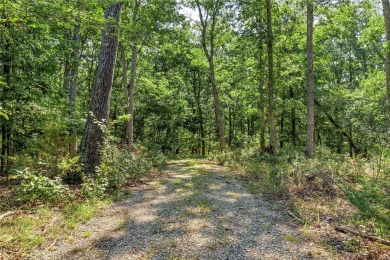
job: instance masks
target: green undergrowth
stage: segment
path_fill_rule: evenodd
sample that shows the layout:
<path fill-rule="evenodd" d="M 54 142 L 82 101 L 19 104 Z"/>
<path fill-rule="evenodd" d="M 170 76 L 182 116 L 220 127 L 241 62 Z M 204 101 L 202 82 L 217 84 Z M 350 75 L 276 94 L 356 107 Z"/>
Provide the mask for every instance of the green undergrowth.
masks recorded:
<path fill-rule="evenodd" d="M 96 199 L 92 200 L 73 202 L 61 207 L 55 207 L 51 205 L 41 205 L 29 210 L 25 210 L 19 214 L 12 217 L 1 220 L 0 225 L 0 248 L 5 249 L 16 255 L 22 255 L 26 254 L 33 249 L 50 250 L 50 246 L 58 239 L 66 239 L 70 241 L 73 239 L 72 235 L 76 227 L 81 224 L 87 222 L 100 211 L 112 203 L 112 198 L 108 198 L 103 200 Z"/>
<path fill-rule="evenodd" d="M 6 250 L 16 255 L 25 254 L 34 249 L 49 250 L 50 245 L 57 239 L 71 239 L 72 231 L 79 225 L 87 222 L 103 208 L 115 201 L 120 200 L 130 193 L 129 187 L 145 176 L 152 172 L 160 171 L 165 164 L 166 159 L 160 152 L 142 147 L 137 147 L 131 151 L 129 150 L 107 145 L 104 150 L 103 162 L 97 171 L 96 175 L 88 177 L 82 174 L 78 157 L 64 159 L 55 167 L 38 168 L 28 167 L 20 167 L 14 170 L 16 183 L 9 188 L 10 192 L 7 196 L 7 200 L 1 201 L 0 216 L 7 213 L 12 213 L 0 220 L 0 250 Z"/>
<path fill-rule="evenodd" d="M 352 158 L 342 155 L 334 155 L 327 148 L 319 147 L 316 151 L 314 159 L 308 159 L 300 152 L 290 149 L 279 150 L 275 155 L 260 152 L 260 150 L 255 148 L 232 151 L 210 158 L 241 172 L 243 181 L 251 193 L 261 194 L 267 198 L 275 200 L 285 200 L 286 204 L 290 205 L 291 210 L 307 224 L 316 224 L 329 217 L 340 219 L 343 224 L 362 227 L 372 231 L 379 237 L 390 238 L 390 158 L 385 152 L 366 158 L 360 157 Z"/>

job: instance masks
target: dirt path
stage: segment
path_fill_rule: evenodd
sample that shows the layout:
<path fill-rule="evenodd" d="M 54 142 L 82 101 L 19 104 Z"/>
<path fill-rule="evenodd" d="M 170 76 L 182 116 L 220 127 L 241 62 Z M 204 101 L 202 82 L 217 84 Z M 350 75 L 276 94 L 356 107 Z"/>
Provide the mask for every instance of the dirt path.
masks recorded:
<path fill-rule="evenodd" d="M 278 207 L 250 194 L 234 176 L 227 169 L 203 160 L 181 160 L 170 162 L 165 171 L 166 175 L 138 188 L 125 200 L 108 209 L 85 225 L 78 227 L 71 239 L 59 241 L 48 251 L 40 252 L 30 258 L 34 259 L 310 259 L 336 259 L 336 257 L 300 234 L 299 230 Z"/>

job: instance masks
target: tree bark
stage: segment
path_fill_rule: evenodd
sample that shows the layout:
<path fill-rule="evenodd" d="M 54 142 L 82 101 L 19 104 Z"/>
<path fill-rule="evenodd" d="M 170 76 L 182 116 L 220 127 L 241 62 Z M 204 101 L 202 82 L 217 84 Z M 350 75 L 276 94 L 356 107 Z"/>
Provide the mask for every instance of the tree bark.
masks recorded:
<path fill-rule="evenodd" d="M 265 106 L 264 87 L 265 83 L 263 69 L 265 68 L 263 67 L 262 52 L 263 52 L 262 43 L 260 43 L 260 50 L 259 65 L 260 63 L 259 70 L 259 86 L 260 98 L 259 102 L 260 120 L 260 148 L 263 152 L 265 148 Z"/>
<path fill-rule="evenodd" d="M 2 126 L 1 127 L 2 137 L 1 156 L 1 167 L 0 172 L 1 176 L 6 176 L 7 174 L 7 142 L 7 127 L 6 122 L 3 122 Z"/>
<path fill-rule="evenodd" d="M 314 18 L 313 9 L 313 4 L 311 0 L 308 0 L 307 7 L 307 65 L 308 69 L 307 74 L 307 120 L 306 143 L 306 150 L 305 152 L 307 157 L 312 158 L 314 155 L 314 77 L 313 54 L 313 22 Z"/>
<path fill-rule="evenodd" d="M 206 147 L 205 140 L 206 136 L 205 135 L 204 123 L 203 112 L 201 105 L 200 95 L 201 93 L 201 79 L 199 71 L 198 73 L 198 85 L 197 89 L 194 89 L 195 97 L 195 102 L 196 100 L 198 114 L 199 120 L 200 133 L 201 141 L 201 155 L 204 156 L 205 156 L 205 151 Z M 195 88 L 196 88 L 195 84 L 194 87 Z"/>
<path fill-rule="evenodd" d="M 214 44 L 216 20 L 220 5 L 221 2 L 217 0 L 213 6 L 213 10 L 211 14 L 210 42 L 210 51 L 208 50 L 206 42 L 207 28 L 207 16 L 205 21 L 203 17 L 202 11 L 201 9 L 199 0 L 195 0 L 199 12 L 199 16 L 202 28 L 201 37 L 201 41 L 203 49 L 209 64 L 209 68 L 210 74 L 211 84 L 213 92 L 214 103 L 214 107 L 219 138 L 221 152 L 226 152 L 226 143 L 224 133 L 224 129 L 221 110 L 220 105 L 218 88 L 216 82 L 215 73 L 214 56 L 214 52 L 215 44 Z"/>
<path fill-rule="evenodd" d="M 297 137 L 296 130 L 296 112 L 295 107 L 292 107 L 291 110 L 291 142 L 294 147 L 296 146 L 296 141 Z M 291 86 L 290 88 L 290 99 L 293 100 L 294 98 L 294 90 Z"/>
<path fill-rule="evenodd" d="M 9 157 L 12 156 L 12 150 L 10 146 L 12 145 L 11 122 L 12 118 L 8 119 L 3 119 L 2 129 L 2 137 L 1 160 L 1 175 L 7 176 L 7 181 L 9 178 L 9 172 L 10 164 Z M 6 84 L 3 88 L 1 99 L 3 108 L 9 108 L 9 104 L 11 103 L 9 99 L 9 93 L 12 93 L 11 84 L 11 63 L 12 59 L 11 54 L 11 44 L 9 39 L 6 36 L 4 39 L 5 46 L 4 44 L 4 52 L 2 56 L 3 68 L 3 73 Z M 4 28 L 7 30 L 11 27 L 7 23 Z"/>
<path fill-rule="evenodd" d="M 125 47 L 123 43 L 119 43 L 119 47 L 121 57 L 122 75 L 122 86 L 124 93 L 125 102 L 125 106 L 124 111 L 125 115 L 130 115 L 129 106 L 129 97 L 127 79 L 127 65 Z M 128 132 L 130 120 L 126 120 L 125 124 L 124 125 L 124 130 L 122 142 L 125 144 L 128 144 Z"/>
<path fill-rule="evenodd" d="M 284 134 L 283 136 L 284 128 L 284 121 L 285 111 L 283 110 L 281 114 L 280 125 L 280 135 L 281 135 L 279 139 L 280 141 L 280 148 L 283 148 L 284 146 Z"/>
<path fill-rule="evenodd" d="M 94 175 L 96 171 L 96 167 L 101 163 L 101 151 L 104 139 L 104 134 L 106 123 L 109 117 L 110 103 L 112 86 L 118 46 L 118 27 L 122 5 L 122 3 L 116 3 L 109 6 L 105 11 L 106 27 L 103 32 L 101 49 L 95 82 L 90 104 L 89 112 L 80 149 L 82 162 L 84 166 L 85 173 L 92 175 Z"/>
<path fill-rule="evenodd" d="M 268 78 L 269 100 L 269 135 L 270 133 L 269 142 L 269 149 L 271 153 L 275 153 L 275 131 L 274 108 L 275 110 L 274 101 L 274 86 L 273 63 L 273 43 L 272 20 L 272 5 L 271 0 L 266 0 L 267 18 L 267 41 L 268 63 Z"/>
<path fill-rule="evenodd" d="M 384 19 L 385 24 L 386 40 L 387 41 L 386 58 L 385 64 L 386 70 L 386 78 L 387 100 L 387 114 L 388 118 L 387 135 L 387 144 L 390 148 L 390 45 L 389 47 L 390 41 L 390 5 L 389 0 L 382 0 Z"/>
<path fill-rule="evenodd" d="M 134 145 L 134 136 L 133 138 L 134 132 L 134 95 L 136 86 L 135 81 L 136 83 L 137 57 L 138 59 L 137 40 L 137 34 L 136 29 L 138 12 L 141 2 L 140 0 L 134 0 L 134 7 L 132 17 L 132 22 L 133 30 L 131 39 L 132 41 L 131 48 L 132 54 L 131 59 L 130 82 L 128 86 L 129 103 L 128 105 L 130 118 L 127 123 L 128 140 L 128 144 L 130 148 Z"/>
<path fill-rule="evenodd" d="M 228 109 L 228 110 L 229 132 L 229 138 L 228 143 L 230 147 L 232 146 L 233 134 L 233 130 L 232 113 L 232 109 L 230 105 Z"/>
<path fill-rule="evenodd" d="M 78 77 L 79 64 L 80 54 L 80 34 L 79 36 L 80 29 L 80 25 L 76 25 L 74 29 L 73 36 L 73 56 L 71 61 L 70 78 L 69 84 L 70 92 L 69 96 L 70 112 L 70 116 L 73 117 L 76 111 L 76 99 L 77 95 Z M 71 127 L 70 132 L 70 142 L 69 149 L 70 155 L 74 156 L 77 151 L 77 133 L 75 127 Z"/>

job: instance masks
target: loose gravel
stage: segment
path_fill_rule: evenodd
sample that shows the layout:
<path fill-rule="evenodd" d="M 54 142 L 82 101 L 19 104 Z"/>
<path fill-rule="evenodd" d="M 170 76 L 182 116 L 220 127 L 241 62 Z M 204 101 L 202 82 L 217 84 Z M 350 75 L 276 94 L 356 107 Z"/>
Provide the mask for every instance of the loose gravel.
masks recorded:
<path fill-rule="evenodd" d="M 29 255 L 31 259 L 222 259 L 338 259 L 339 257 L 327 249 L 326 245 L 322 245 L 303 235 L 299 227 L 288 218 L 279 204 L 268 202 L 261 197 L 250 194 L 234 174 L 227 169 L 205 160 L 177 160 L 169 163 L 164 172 L 163 177 L 156 178 L 136 188 L 129 197 L 107 209 L 87 223 L 79 226 L 72 236 L 56 242 L 50 249 Z"/>

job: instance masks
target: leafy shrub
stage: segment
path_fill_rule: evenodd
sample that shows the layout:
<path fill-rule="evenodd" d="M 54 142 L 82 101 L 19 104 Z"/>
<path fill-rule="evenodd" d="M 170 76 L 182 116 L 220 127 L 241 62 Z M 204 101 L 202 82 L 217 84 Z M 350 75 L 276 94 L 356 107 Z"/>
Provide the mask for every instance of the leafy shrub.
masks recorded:
<path fill-rule="evenodd" d="M 149 152 L 144 151 L 142 147 L 140 147 L 132 151 L 125 149 L 119 149 L 115 146 L 109 146 L 107 145 L 103 154 L 105 155 L 103 162 L 100 168 L 108 180 L 108 187 L 112 189 L 118 189 L 127 182 L 137 180 L 145 176 L 151 171 L 153 167 L 161 169 L 165 163 L 166 158 L 160 153 L 156 151 L 147 153 Z"/>
<path fill-rule="evenodd" d="M 104 197 L 106 191 L 109 186 L 109 180 L 103 170 L 99 169 L 96 178 L 94 178 L 86 177 L 81 185 L 81 192 L 84 197 L 89 199 L 93 198 Z"/>
<path fill-rule="evenodd" d="M 82 167 L 79 162 L 80 156 L 76 156 L 72 158 L 66 158 L 61 161 L 57 166 L 61 173 L 61 175 L 65 183 L 73 184 L 77 183 L 81 183 L 82 179 Z"/>
<path fill-rule="evenodd" d="M 147 158 L 150 162 L 153 168 L 160 170 L 166 165 L 167 158 L 166 157 L 163 153 L 159 151 L 154 150 L 147 153 Z"/>
<path fill-rule="evenodd" d="M 51 179 L 40 174 L 35 173 L 29 170 L 29 168 L 25 168 L 24 170 L 17 172 L 19 177 L 22 178 L 21 183 L 18 188 L 17 201 L 26 202 L 44 201 L 45 202 L 54 202 L 65 201 L 73 198 L 74 196 L 71 192 L 68 186 L 63 184 L 60 178 Z"/>

